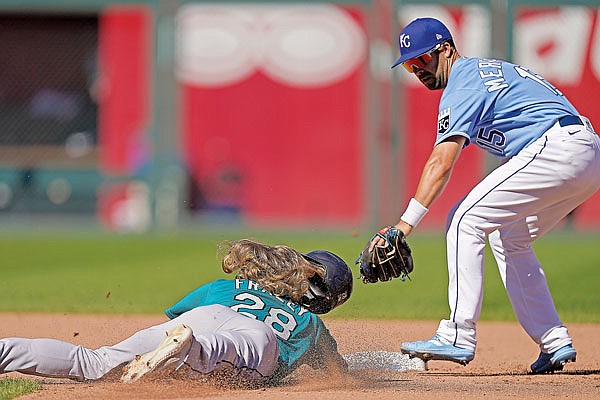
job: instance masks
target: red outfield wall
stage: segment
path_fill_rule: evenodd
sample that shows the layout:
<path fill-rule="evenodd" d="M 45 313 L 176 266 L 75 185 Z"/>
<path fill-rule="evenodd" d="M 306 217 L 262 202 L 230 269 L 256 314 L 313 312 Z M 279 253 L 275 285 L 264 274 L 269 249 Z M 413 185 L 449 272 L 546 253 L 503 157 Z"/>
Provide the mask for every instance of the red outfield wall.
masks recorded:
<path fill-rule="evenodd" d="M 355 226 L 369 220 L 366 192 L 368 188 L 365 143 L 367 121 L 375 117 L 379 167 L 390 161 L 393 142 L 389 121 L 397 111 L 403 136 L 397 171 L 404 171 L 395 187 L 382 189 L 379 207 L 401 210 L 418 183 L 419 173 L 433 144 L 439 93 L 429 92 L 400 70 L 401 86 L 404 91 L 404 109 L 393 110 L 389 98 L 391 71 L 385 70 L 370 81 L 379 88 L 376 106 L 366 104 L 368 72 L 373 72 L 368 56 L 374 45 L 366 35 L 367 11 L 359 6 L 310 5 L 302 6 L 254 5 L 234 6 L 191 4 L 182 7 L 177 18 L 177 78 L 181 91 L 181 156 L 205 208 L 237 210 L 250 223 L 318 224 L 323 223 Z M 106 75 L 100 111 L 101 168 L 107 175 L 132 176 L 143 165 L 151 94 L 147 85 L 152 51 L 147 41 L 152 16 L 142 8 L 110 9 L 101 17 L 100 61 Z M 600 123 L 600 88 L 600 10 L 586 7 L 564 7 L 548 9 L 518 9 L 514 23 L 515 33 L 514 59 L 552 80 L 597 127 Z M 399 25 L 425 13 L 442 18 L 449 26 L 463 55 L 489 55 L 490 17 L 484 6 L 428 7 L 403 7 Z M 448 209 L 485 175 L 485 154 L 472 146 L 464 151 L 444 196 L 438 201 L 422 224 L 434 228 L 443 227 Z M 600 194 L 579 208 L 574 217 L 577 227 L 600 227 Z M 399 26 L 374 26 L 372 38 L 384 43 Z M 374 10 L 384 22 L 392 11 L 386 1 L 376 1 Z M 397 55 L 396 43 L 387 41 L 390 60 Z M 400 205 L 388 204 L 392 197 L 400 198 Z M 555 59 L 569 59 L 568 63 L 556 63 Z"/>
<path fill-rule="evenodd" d="M 367 40 L 364 31 L 364 15 L 359 9 L 324 6 L 252 6 L 218 7 L 202 5 L 190 5 L 181 11 L 178 18 L 182 50 L 179 57 L 178 72 L 182 90 L 182 113 L 184 144 L 182 154 L 207 207 L 239 208 L 248 220 L 256 222 L 319 223 L 357 223 L 363 215 L 363 168 L 364 90 Z"/>

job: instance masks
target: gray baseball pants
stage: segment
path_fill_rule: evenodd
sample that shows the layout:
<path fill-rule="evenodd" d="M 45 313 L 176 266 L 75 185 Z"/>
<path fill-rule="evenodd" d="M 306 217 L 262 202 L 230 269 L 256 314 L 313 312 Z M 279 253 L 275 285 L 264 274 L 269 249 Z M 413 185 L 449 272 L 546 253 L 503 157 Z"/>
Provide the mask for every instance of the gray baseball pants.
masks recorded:
<path fill-rule="evenodd" d="M 223 365 L 238 371 L 243 371 L 246 377 L 261 379 L 271 376 L 277 367 L 278 351 L 278 344 L 272 329 L 262 322 L 248 318 L 222 305 L 212 305 L 193 309 L 170 321 L 138 331 L 128 338 L 114 345 L 92 349 L 58 340 L 46 338 L 29 339 L 25 338 L 8 338 L 0 340 L 0 373 L 13 372 L 56 378 L 68 378 L 80 381 L 99 379 L 115 368 L 131 361 L 138 355 L 153 351 L 165 337 L 165 332 L 180 324 L 185 324 L 193 330 L 192 346 L 186 362 L 195 372 L 209 373 Z"/>

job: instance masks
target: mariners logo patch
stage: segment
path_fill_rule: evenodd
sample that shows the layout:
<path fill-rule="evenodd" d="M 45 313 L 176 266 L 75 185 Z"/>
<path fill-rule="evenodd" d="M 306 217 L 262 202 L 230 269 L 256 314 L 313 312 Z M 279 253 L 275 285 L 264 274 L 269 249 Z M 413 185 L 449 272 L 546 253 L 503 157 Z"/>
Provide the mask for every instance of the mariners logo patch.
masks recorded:
<path fill-rule="evenodd" d="M 438 134 L 442 134 L 446 133 L 449 127 L 450 121 L 450 108 L 449 108 L 442 110 L 438 116 L 438 129 L 437 127 Z"/>

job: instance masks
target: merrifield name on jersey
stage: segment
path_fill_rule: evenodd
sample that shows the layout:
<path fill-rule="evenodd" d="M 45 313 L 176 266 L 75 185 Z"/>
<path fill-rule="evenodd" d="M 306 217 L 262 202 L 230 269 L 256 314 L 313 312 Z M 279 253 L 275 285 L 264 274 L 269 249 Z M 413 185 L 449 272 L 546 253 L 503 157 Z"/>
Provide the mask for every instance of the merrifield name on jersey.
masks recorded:
<path fill-rule="evenodd" d="M 491 93 L 492 92 L 508 87 L 508 85 L 505 80 L 502 70 L 502 64 L 500 61 L 488 59 L 481 59 L 478 64 L 480 78 L 483 80 L 483 84 L 487 87 L 487 91 Z"/>

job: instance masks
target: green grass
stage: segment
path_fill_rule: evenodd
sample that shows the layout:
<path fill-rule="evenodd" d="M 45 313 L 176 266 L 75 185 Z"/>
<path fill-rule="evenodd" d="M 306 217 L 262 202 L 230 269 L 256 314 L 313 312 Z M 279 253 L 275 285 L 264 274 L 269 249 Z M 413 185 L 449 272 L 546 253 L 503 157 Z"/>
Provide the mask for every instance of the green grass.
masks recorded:
<path fill-rule="evenodd" d="M 32 392 L 38 390 L 42 389 L 42 383 L 38 381 L 33 380 L 19 379 L 12 379 L 0 379 L 0 400 L 9 400 Z"/>
<path fill-rule="evenodd" d="M 342 256 L 351 266 L 357 277 L 358 269 L 353 263 L 367 238 L 338 232 L 306 232 L 302 233 L 276 232 L 245 234 L 241 232 L 213 232 L 204 234 L 146 235 L 114 235 L 104 234 L 62 235 L 58 237 L 21 235 L 0 237 L 1 272 L 0 311 L 98 313 L 160 313 L 191 290 L 214 279 L 228 277 L 221 271 L 216 246 L 222 240 L 251 236 L 271 244 L 287 244 L 305 252 L 318 248 L 328 249 Z M 352 299 L 327 317 L 406 319 L 440 319 L 448 314 L 446 295 L 447 281 L 444 238 L 440 235 L 415 234 L 410 238 L 416 265 L 410 282 L 395 281 L 366 285 L 356 279 Z M 597 235 L 558 233 L 541 238 L 534 246 L 543 265 L 561 318 L 566 322 L 600 322 L 600 248 Z M 514 316 L 491 255 L 487 250 L 484 304 L 481 319 L 486 320 L 513 320 Z"/>
<path fill-rule="evenodd" d="M 358 277 L 358 268 L 353 263 L 367 238 L 339 232 L 309 232 L 301 233 L 279 232 L 260 233 L 226 232 L 209 232 L 202 234 L 154 235 L 133 236 L 85 233 L 77 235 L 63 234 L 59 236 L 21 234 L 0 236 L 1 276 L 0 311 L 98 313 L 161 313 L 190 290 L 215 279 L 228 277 L 221 270 L 216 248 L 221 240 L 252 237 L 270 244 L 286 244 L 304 252 L 319 248 L 333 251 L 346 260 Z M 446 295 L 447 281 L 444 238 L 440 235 L 414 234 L 410 239 L 415 259 L 415 270 L 410 281 L 394 281 L 366 285 L 355 279 L 354 292 L 349 302 L 332 312 L 327 318 L 440 319 L 448 314 Z M 563 232 L 546 236 L 538 241 L 534 246 L 545 271 L 559 313 L 564 322 L 600 323 L 600 248 L 597 234 L 571 234 Z M 485 291 L 482 320 L 515 320 L 491 254 L 486 249 Z M 0 400 L 14 398 L 42 388 L 41 382 L 22 379 L 1 379 L 0 384 Z"/>

